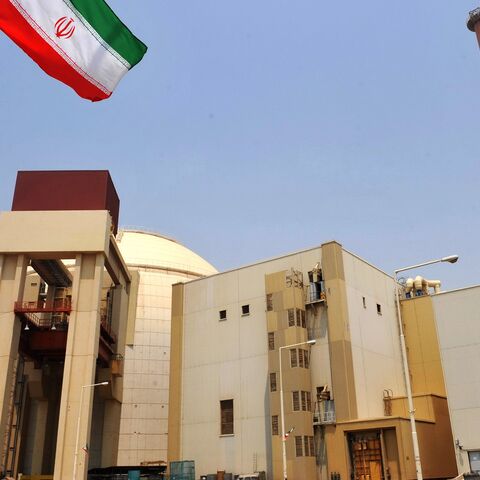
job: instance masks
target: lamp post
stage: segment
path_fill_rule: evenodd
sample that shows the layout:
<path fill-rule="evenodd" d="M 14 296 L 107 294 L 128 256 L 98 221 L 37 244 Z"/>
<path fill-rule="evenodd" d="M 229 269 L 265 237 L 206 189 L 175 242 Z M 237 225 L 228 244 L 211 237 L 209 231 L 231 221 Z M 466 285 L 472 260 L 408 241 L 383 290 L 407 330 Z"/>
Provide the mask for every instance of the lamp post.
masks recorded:
<path fill-rule="evenodd" d="M 78 460 L 79 441 L 80 433 L 81 417 L 83 402 L 83 397 L 85 388 L 92 388 L 98 386 L 107 385 L 110 383 L 107 381 L 103 382 L 97 383 L 94 384 L 84 385 L 81 388 L 78 417 L 77 420 L 76 443 L 75 442 L 74 460 L 72 480 L 76 480 Z"/>
<path fill-rule="evenodd" d="M 282 371 L 282 350 L 304 345 L 308 344 L 312 345 L 316 343 L 315 339 L 307 341 L 279 347 L 279 365 L 280 387 L 280 396 L 281 418 L 282 444 L 282 455 L 283 475 L 283 479 L 287 480 L 287 472 L 286 449 L 285 419 L 284 410 L 283 380 Z"/>
<path fill-rule="evenodd" d="M 397 317 L 400 336 L 401 351 L 404 375 L 405 386 L 407 395 L 411 430 L 412 442 L 413 446 L 417 480 L 423 480 L 423 475 L 416 427 L 415 418 L 415 412 L 411 387 L 407 354 L 400 304 L 400 299 L 397 275 L 401 272 L 441 262 L 455 263 L 458 259 L 458 255 L 453 255 L 451 256 L 445 257 L 398 269 L 394 271 L 395 292 L 397 308 Z"/>

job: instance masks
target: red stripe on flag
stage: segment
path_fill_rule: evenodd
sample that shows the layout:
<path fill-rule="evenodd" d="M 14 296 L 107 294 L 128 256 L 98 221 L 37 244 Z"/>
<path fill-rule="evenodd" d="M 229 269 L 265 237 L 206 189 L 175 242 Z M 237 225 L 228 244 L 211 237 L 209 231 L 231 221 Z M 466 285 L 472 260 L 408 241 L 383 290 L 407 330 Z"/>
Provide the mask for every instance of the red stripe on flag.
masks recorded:
<path fill-rule="evenodd" d="M 79 96 L 94 101 L 99 101 L 107 98 L 111 95 L 105 93 L 86 79 L 80 74 L 59 55 L 31 26 L 9 0 L 0 0 L 0 29 L 8 36 L 49 75 L 68 85 L 76 91 Z"/>

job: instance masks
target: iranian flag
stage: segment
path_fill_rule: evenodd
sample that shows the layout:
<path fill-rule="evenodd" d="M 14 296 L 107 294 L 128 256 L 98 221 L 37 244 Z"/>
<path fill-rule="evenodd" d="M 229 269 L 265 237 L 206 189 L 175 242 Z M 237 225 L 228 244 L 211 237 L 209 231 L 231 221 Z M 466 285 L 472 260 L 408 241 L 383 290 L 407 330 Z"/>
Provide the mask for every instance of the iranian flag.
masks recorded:
<path fill-rule="evenodd" d="M 103 0 L 0 0 L 0 29 L 30 56 L 46 73 L 72 87 L 82 97 L 96 102 L 109 97 L 122 77 L 141 60 L 148 48 L 132 34 Z"/>

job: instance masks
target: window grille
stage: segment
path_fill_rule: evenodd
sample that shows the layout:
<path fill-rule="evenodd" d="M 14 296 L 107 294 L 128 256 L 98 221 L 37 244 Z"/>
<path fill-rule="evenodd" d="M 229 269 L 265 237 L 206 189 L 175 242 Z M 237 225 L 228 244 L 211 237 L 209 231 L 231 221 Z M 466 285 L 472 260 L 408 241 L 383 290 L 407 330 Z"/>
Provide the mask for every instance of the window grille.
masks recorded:
<path fill-rule="evenodd" d="M 293 391 L 292 393 L 293 407 L 293 411 L 300 411 L 300 398 L 299 391 Z"/>
<path fill-rule="evenodd" d="M 277 384 L 276 377 L 276 373 L 270 373 L 270 391 L 273 392 L 277 391 Z"/>
<path fill-rule="evenodd" d="M 288 309 L 288 323 L 289 327 L 295 326 L 295 310 L 293 309 Z"/>
<path fill-rule="evenodd" d="M 291 368 L 294 368 L 298 366 L 297 355 L 297 350 L 295 349 L 290 349 L 290 358 Z"/>
<path fill-rule="evenodd" d="M 302 457 L 303 455 L 303 447 L 302 436 L 295 436 L 295 442 L 296 456 L 298 457 Z"/>
<path fill-rule="evenodd" d="M 268 335 L 268 346 L 269 350 L 275 350 L 275 339 L 274 332 L 269 332 Z"/>
<path fill-rule="evenodd" d="M 273 417 L 272 415 L 272 435 L 279 435 L 279 434 L 278 415 L 274 415 Z"/>

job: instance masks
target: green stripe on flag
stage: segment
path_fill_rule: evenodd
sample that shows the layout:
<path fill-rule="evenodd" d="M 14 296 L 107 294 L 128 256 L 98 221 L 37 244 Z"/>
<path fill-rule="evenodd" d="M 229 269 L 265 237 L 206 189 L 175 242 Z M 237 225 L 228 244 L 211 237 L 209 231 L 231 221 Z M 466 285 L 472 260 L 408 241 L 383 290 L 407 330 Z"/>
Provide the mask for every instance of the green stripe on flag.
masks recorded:
<path fill-rule="evenodd" d="M 133 34 L 116 15 L 104 0 L 70 0 L 70 2 L 75 8 L 95 30 L 104 41 L 133 67 L 140 61 L 147 50 L 147 46 L 137 38 Z"/>

